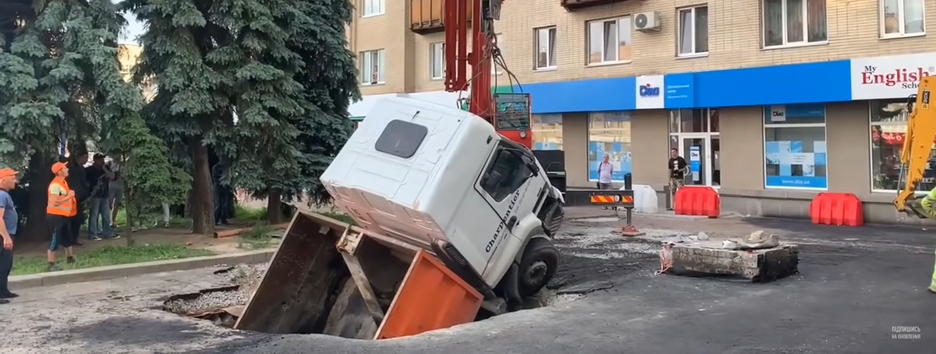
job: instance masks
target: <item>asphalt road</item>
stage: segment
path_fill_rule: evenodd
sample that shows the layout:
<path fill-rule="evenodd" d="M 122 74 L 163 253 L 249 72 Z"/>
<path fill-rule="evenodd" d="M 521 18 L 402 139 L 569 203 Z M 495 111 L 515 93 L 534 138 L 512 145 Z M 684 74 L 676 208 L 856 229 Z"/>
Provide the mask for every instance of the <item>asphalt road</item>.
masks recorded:
<path fill-rule="evenodd" d="M 611 289 L 592 292 L 583 298 L 554 306 L 517 312 L 483 321 L 409 338 L 384 341 L 353 341 L 317 335 L 273 335 L 231 332 L 203 322 L 197 322 L 149 309 L 169 294 L 190 291 L 215 285 L 207 270 L 22 291 L 25 299 L 0 309 L 0 327 L 6 332 L 0 339 L 0 352 L 12 354 L 66 352 L 73 353 L 162 353 L 166 352 L 217 353 L 554 353 L 761 353 L 936 353 L 936 296 L 926 291 L 934 262 L 933 249 L 936 237 L 918 228 L 869 226 L 861 228 L 817 227 L 798 221 L 767 219 L 692 220 L 658 217 L 641 217 L 638 226 L 648 233 L 646 240 L 630 241 L 609 234 L 619 223 L 609 220 L 569 222 L 560 240 L 565 265 L 557 282 L 565 286 L 599 283 L 613 284 Z M 751 284 L 723 279 L 653 276 L 657 239 L 677 233 L 703 231 L 712 236 L 740 235 L 763 228 L 801 245 L 800 275 L 771 283 Z M 898 334 L 918 339 L 893 339 L 895 326 L 906 326 L 919 332 Z"/>

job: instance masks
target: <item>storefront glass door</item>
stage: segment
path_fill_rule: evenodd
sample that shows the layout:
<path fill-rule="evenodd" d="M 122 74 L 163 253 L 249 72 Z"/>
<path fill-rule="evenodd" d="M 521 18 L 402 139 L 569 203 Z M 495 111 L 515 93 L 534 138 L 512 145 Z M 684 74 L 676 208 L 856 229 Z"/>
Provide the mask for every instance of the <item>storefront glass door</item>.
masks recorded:
<path fill-rule="evenodd" d="M 685 177 L 685 185 L 712 186 L 718 186 L 720 182 L 720 165 L 719 167 L 720 143 L 718 134 L 679 134 L 680 143 L 678 148 L 680 156 L 684 158 L 689 165 L 690 170 L 690 174 Z"/>

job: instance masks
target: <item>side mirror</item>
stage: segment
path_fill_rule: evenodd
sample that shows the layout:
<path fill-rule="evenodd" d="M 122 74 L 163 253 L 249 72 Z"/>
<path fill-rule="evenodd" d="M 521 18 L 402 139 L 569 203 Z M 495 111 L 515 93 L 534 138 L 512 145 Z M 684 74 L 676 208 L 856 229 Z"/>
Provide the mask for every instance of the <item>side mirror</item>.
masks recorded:
<path fill-rule="evenodd" d="M 537 165 L 535 160 L 529 156 L 525 154 L 520 154 L 522 155 L 522 159 L 526 168 L 530 170 L 530 171 L 533 177 L 538 176 L 539 172 L 539 170 L 538 165 Z"/>

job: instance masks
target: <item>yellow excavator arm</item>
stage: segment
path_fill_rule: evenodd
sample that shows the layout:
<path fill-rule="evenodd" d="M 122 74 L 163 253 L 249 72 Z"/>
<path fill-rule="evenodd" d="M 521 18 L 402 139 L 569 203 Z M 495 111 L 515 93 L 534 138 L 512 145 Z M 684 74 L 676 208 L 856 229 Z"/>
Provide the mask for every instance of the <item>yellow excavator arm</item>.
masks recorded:
<path fill-rule="evenodd" d="M 908 107 L 909 115 L 903 147 L 900 158 L 901 165 L 900 180 L 903 183 L 894 204 L 898 212 L 902 212 L 922 218 L 929 218 L 930 213 L 924 209 L 915 195 L 916 188 L 923 178 L 930 156 L 936 136 L 936 102 L 931 102 L 932 95 L 931 91 L 936 83 L 936 77 L 925 77 L 920 80 L 917 94 L 908 97 Z"/>

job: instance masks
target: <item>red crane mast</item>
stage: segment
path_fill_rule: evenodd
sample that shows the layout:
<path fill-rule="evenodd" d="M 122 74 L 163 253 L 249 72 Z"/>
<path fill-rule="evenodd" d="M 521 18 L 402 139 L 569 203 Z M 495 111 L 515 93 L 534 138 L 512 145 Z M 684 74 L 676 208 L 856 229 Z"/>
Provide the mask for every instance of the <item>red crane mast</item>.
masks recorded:
<path fill-rule="evenodd" d="M 494 29 L 494 21 L 499 19 L 501 5 L 504 0 L 444 0 L 444 15 L 445 37 L 444 55 L 445 61 L 445 89 L 449 92 L 469 91 L 468 111 L 490 122 L 500 134 L 529 148 L 532 148 L 532 135 L 529 130 L 531 118 L 529 94 L 515 93 L 500 93 L 496 94 L 492 92 L 492 74 L 495 58 L 499 57 Z M 468 50 L 469 37 L 472 42 L 470 54 Z M 472 69 L 469 77 L 468 66 Z"/>

